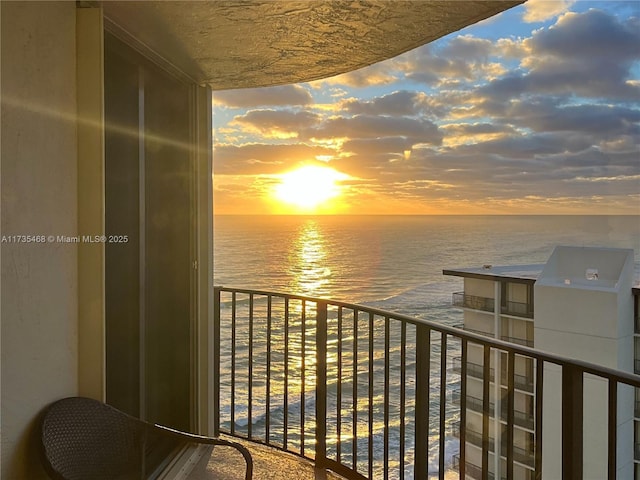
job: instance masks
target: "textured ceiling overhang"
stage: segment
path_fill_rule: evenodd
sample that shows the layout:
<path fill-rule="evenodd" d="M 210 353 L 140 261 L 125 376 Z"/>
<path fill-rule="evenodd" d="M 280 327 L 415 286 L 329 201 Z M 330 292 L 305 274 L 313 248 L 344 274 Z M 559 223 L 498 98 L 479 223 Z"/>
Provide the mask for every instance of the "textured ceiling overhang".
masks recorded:
<path fill-rule="evenodd" d="M 184 2 L 162 1 L 106 1 L 102 3 L 106 20 L 114 28 L 134 39 L 147 50 L 158 54 L 198 83 L 207 83 L 214 89 L 232 89 L 294 83 L 329 77 L 357 69 L 393 57 L 524 2 L 524 0 L 480 1 L 451 0 L 371 1 L 248 1 L 206 1 Z"/>

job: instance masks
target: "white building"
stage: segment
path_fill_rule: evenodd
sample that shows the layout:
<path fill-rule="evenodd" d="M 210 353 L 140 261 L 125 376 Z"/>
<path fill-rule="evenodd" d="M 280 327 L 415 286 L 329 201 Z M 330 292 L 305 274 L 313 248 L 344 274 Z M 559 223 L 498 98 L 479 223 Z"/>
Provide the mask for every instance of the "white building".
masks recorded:
<path fill-rule="evenodd" d="M 453 304 L 464 309 L 463 329 L 548 352 L 629 372 L 633 372 L 634 348 L 634 317 L 637 332 L 639 289 L 633 287 L 633 250 L 586 247 L 557 247 L 545 265 L 526 265 L 498 267 L 487 265 L 476 268 L 447 269 L 443 274 L 464 277 L 464 292 L 454 293 Z M 535 444 L 535 371 L 532 359 L 516 355 L 515 368 L 514 425 L 514 473 L 517 479 L 533 479 Z M 593 480 L 607 478 L 607 403 L 607 387 L 603 382 L 586 378 L 584 382 L 584 476 Z M 466 437 L 467 478 L 476 478 L 481 469 L 482 425 L 482 386 L 483 354 L 481 346 L 470 343 L 467 362 Z M 550 365 L 546 367 L 543 406 L 542 469 L 544 478 L 561 478 L 561 374 Z M 621 388 L 618 395 L 617 450 L 618 478 L 632 478 L 632 469 L 636 469 L 635 478 L 640 480 L 640 450 L 634 467 L 634 446 L 640 441 L 640 422 L 636 418 L 634 435 L 634 414 L 640 413 L 631 390 Z M 502 455 L 489 454 L 490 471 L 504 475 L 505 423 L 505 414 L 496 416 L 506 405 L 506 361 L 499 352 L 491 352 L 491 407 L 489 451 L 495 452 L 497 444 L 502 446 Z M 640 336 L 636 336 L 636 352 L 640 353 Z M 500 372 L 501 382 L 495 382 L 495 372 Z"/>

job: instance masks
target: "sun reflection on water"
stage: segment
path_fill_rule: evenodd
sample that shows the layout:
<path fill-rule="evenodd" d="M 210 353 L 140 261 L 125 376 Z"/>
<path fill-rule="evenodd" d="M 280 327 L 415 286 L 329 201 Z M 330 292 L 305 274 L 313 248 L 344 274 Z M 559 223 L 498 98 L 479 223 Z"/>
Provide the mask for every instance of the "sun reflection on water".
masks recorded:
<path fill-rule="evenodd" d="M 310 296 L 324 296 L 328 294 L 328 288 L 332 271 L 327 265 L 328 246 L 324 235 L 315 220 L 310 220 L 302 225 L 297 238 L 292 244 L 290 256 L 291 291 Z"/>

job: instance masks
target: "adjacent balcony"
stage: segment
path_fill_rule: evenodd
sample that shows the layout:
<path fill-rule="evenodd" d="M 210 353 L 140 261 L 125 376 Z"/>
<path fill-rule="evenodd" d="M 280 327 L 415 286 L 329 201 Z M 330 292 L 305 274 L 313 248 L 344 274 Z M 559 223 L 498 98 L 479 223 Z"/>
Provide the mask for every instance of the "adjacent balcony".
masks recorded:
<path fill-rule="evenodd" d="M 482 467 L 475 464 L 469 461 L 465 461 L 465 475 L 467 478 L 471 478 L 479 480 L 483 479 L 482 472 L 483 472 Z M 460 455 L 457 454 L 452 456 L 452 464 L 455 470 L 460 471 Z M 495 480 L 496 478 L 494 472 L 487 472 L 487 480 Z M 499 480 L 507 480 L 507 477 L 505 475 L 501 475 Z"/>
<path fill-rule="evenodd" d="M 459 421 L 459 456 L 452 459 L 467 475 L 482 478 L 483 471 L 491 479 L 489 459 L 491 436 L 488 426 L 494 405 L 489 403 L 491 378 L 496 375 L 487 365 L 496 351 L 502 354 L 506 368 L 501 376 L 502 466 L 498 478 L 514 478 L 514 468 L 520 470 L 525 464 L 538 479 L 542 470 L 542 436 L 534 430 L 530 435 L 533 454 L 514 445 L 514 430 L 517 425 L 539 425 L 543 417 L 542 396 L 549 364 L 561 368 L 563 381 L 555 408 L 563 412 L 558 460 L 570 478 L 581 478 L 583 424 L 592 420 L 582 413 L 585 374 L 601 378 L 608 387 L 609 419 L 615 418 L 619 384 L 640 387 L 638 376 L 572 360 L 445 325 L 364 306 L 317 298 L 271 292 L 216 287 L 214 292 L 215 310 L 213 330 L 214 416 L 214 432 L 285 451 L 314 462 L 317 468 L 329 470 L 349 479 L 398 479 L 444 477 L 451 466 L 451 424 Z M 603 433 L 604 456 L 615 479 L 616 465 L 616 442 L 606 440 L 617 436 L 617 422 L 612 421 Z M 515 410 L 515 396 L 518 383 L 526 383 L 535 396 L 534 415 Z M 535 380 L 515 374 L 515 356 L 532 360 Z M 468 463 L 465 445 L 471 441 L 481 449 L 482 465 Z M 467 429 L 467 411 L 472 410 L 482 415 L 482 431 Z M 480 378 L 482 399 L 467 395 L 467 379 Z M 485 365 L 469 362 L 470 345 L 479 347 Z M 455 375 L 448 367 L 451 363 L 463 375 Z"/>
<path fill-rule="evenodd" d="M 507 301 L 503 303 L 501 309 L 501 313 L 507 315 L 528 318 L 534 318 L 533 306 L 532 304 L 520 302 Z"/>
<path fill-rule="evenodd" d="M 534 347 L 534 341 L 531 339 L 524 338 L 520 337 L 514 337 L 503 335 L 499 337 L 501 340 L 509 342 L 530 347 Z"/>
<path fill-rule="evenodd" d="M 453 305 L 457 307 L 466 308 L 488 312 L 495 312 L 495 300 L 492 298 L 470 295 L 468 295 L 463 292 L 452 293 Z"/>
<path fill-rule="evenodd" d="M 461 292 L 452 293 L 452 302 L 453 306 L 492 313 L 495 312 L 495 299 L 493 298 L 471 295 Z M 533 305 L 529 303 L 507 301 L 503 301 L 500 310 L 500 314 L 532 319 L 534 316 Z"/>
<path fill-rule="evenodd" d="M 533 393 L 534 389 L 534 384 L 533 379 L 526 375 L 514 373 L 514 384 L 516 389 L 529 393 Z M 468 376 L 482 380 L 484 377 L 484 366 L 470 361 L 466 361 L 466 373 Z M 462 357 L 457 356 L 452 359 L 452 365 L 453 371 L 460 374 L 462 371 Z M 504 387 L 508 380 L 508 374 L 504 369 L 501 374 L 501 383 Z M 495 382 L 495 369 L 491 367 L 489 370 L 489 382 Z"/>

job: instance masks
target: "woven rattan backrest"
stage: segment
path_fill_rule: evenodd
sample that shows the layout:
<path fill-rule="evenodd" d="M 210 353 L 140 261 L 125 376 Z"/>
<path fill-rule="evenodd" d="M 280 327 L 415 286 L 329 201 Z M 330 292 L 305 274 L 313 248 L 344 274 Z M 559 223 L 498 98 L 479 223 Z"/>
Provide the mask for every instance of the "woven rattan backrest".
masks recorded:
<path fill-rule="evenodd" d="M 41 437 L 45 461 L 52 478 L 70 480 L 126 480 L 140 479 L 143 475 L 143 457 L 141 453 L 146 428 L 143 423 L 107 405 L 92 399 L 75 397 L 61 400 L 51 405 L 46 412 L 42 421 Z"/>

